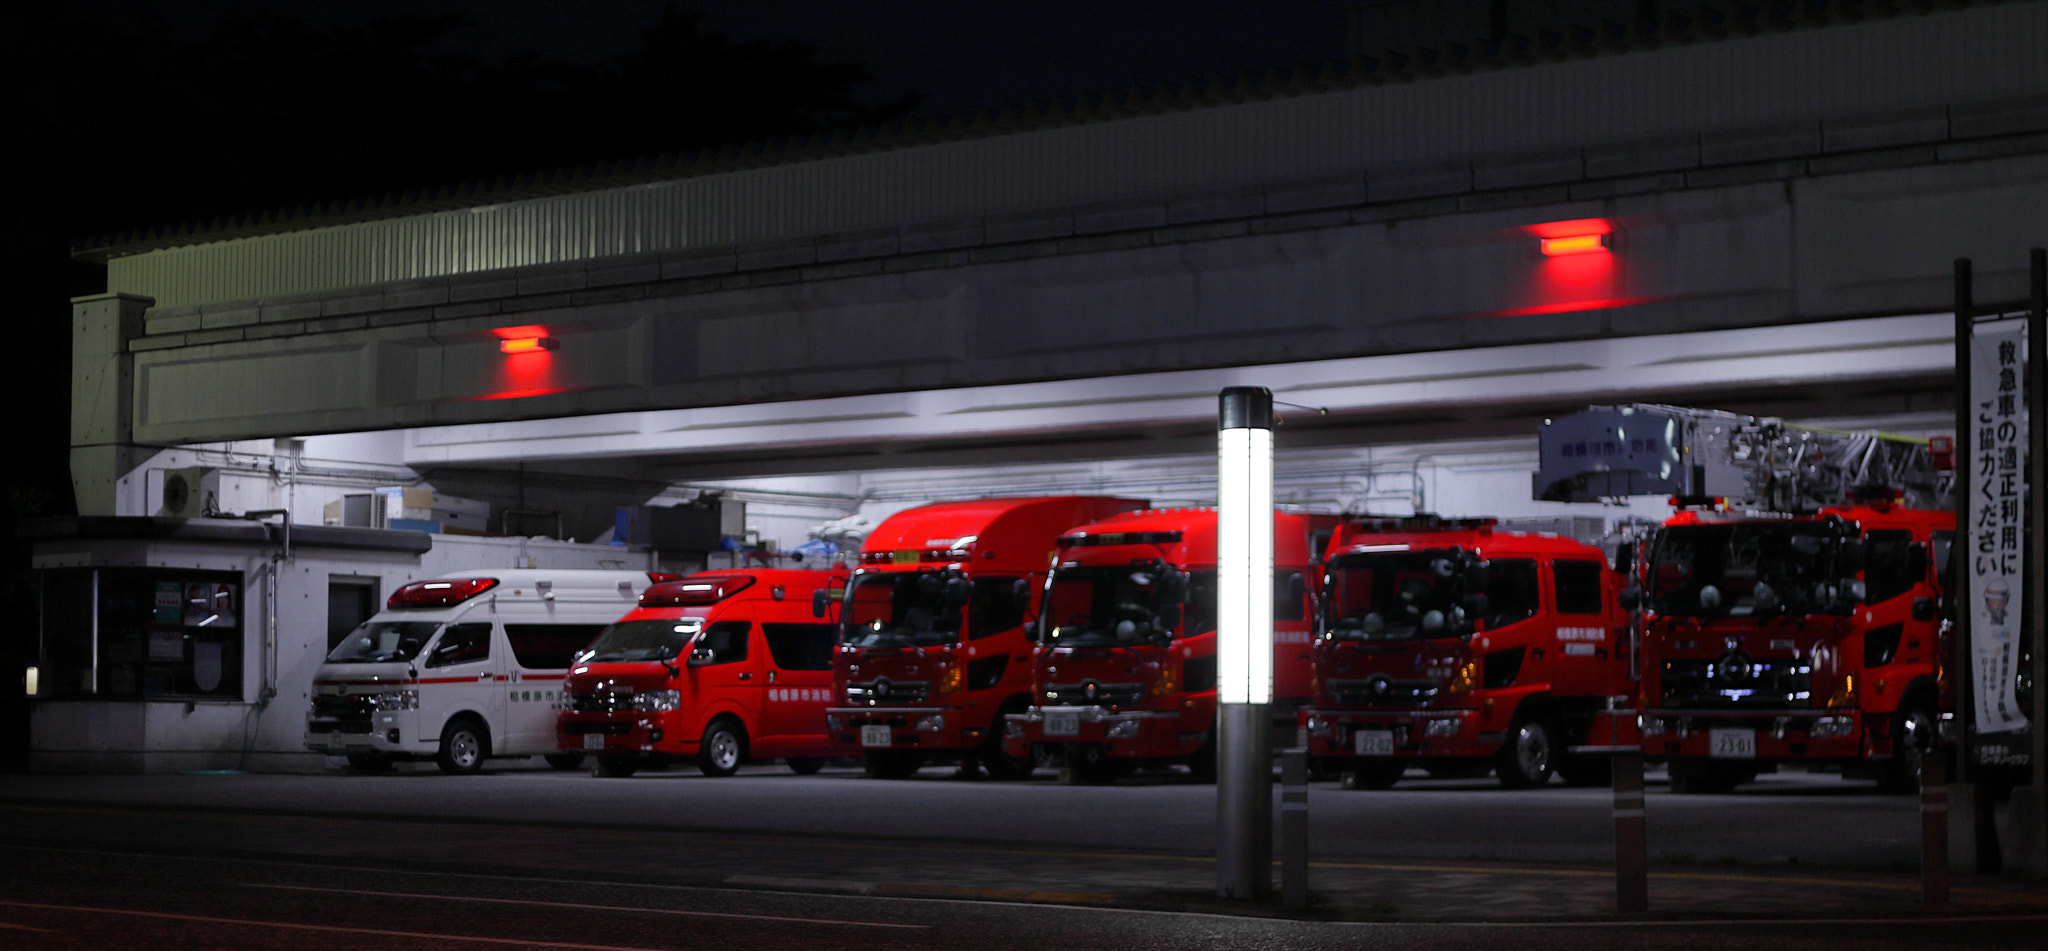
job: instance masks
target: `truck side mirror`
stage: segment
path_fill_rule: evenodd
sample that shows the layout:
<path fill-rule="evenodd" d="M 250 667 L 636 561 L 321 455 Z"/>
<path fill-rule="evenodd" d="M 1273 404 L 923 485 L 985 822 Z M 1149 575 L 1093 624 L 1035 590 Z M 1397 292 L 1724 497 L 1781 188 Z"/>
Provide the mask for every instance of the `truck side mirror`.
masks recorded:
<path fill-rule="evenodd" d="M 831 602 L 829 591 L 823 588 L 814 591 L 812 598 L 812 612 L 814 617 L 823 618 L 828 616 Z"/>
<path fill-rule="evenodd" d="M 1490 599 L 1485 593 L 1470 594 L 1464 598 L 1462 606 L 1466 616 L 1475 619 L 1485 619 L 1490 613 Z"/>
<path fill-rule="evenodd" d="M 1031 591 L 1029 578 L 1018 578 L 1013 581 L 1012 596 L 1013 603 L 1022 606 L 1028 605 Z"/>
<path fill-rule="evenodd" d="M 1618 593 L 1616 597 L 1617 604 L 1624 609 L 1632 611 L 1640 607 L 1643 601 L 1643 591 L 1639 586 L 1631 584 Z"/>
<path fill-rule="evenodd" d="M 1467 567 L 1465 573 L 1465 580 L 1468 589 L 1484 592 L 1490 587 L 1490 562 L 1482 560 L 1471 562 Z"/>
<path fill-rule="evenodd" d="M 715 652 L 708 648 L 698 647 L 691 652 L 687 662 L 688 667 L 695 668 L 709 665 L 715 662 Z"/>
<path fill-rule="evenodd" d="M 953 577 L 946 580 L 944 586 L 944 595 L 948 604 L 956 606 L 964 604 L 969 600 L 970 592 L 970 583 L 965 577 Z"/>
<path fill-rule="evenodd" d="M 1177 605 L 1185 602 L 1187 591 L 1187 579 L 1186 574 L 1168 567 L 1161 572 L 1157 585 L 1157 600 L 1163 605 Z"/>
<path fill-rule="evenodd" d="M 1630 573 L 1633 567 L 1635 547 L 1626 541 L 1616 545 L 1612 561 L 1615 571 L 1625 575 Z"/>
<path fill-rule="evenodd" d="M 1176 603 L 1163 604 L 1158 615 L 1159 625 L 1166 637 L 1170 638 L 1173 631 L 1178 628 L 1182 620 L 1183 611 L 1181 605 Z"/>
<path fill-rule="evenodd" d="M 1848 538 L 1843 540 L 1838 552 L 1838 568 L 1844 573 L 1859 572 L 1865 569 L 1865 552 L 1864 543 L 1861 538 Z"/>
<path fill-rule="evenodd" d="M 1937 613 L 1937 605 L 1935 599 L 1926 597 L 1920 597 L 1913 600 L 1911 608 L 1911 615 L 1913 620 L 1923 622 L 1935 620 Z"/>

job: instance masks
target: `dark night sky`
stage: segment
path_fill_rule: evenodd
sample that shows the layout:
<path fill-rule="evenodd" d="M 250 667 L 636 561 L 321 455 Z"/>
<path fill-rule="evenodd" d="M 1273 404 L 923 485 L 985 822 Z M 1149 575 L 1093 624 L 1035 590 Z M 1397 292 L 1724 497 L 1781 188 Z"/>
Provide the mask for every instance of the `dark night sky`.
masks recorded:
<path fill-rule="evenodd" d="M 865 63 L 877 77 L 868 93 L 881 100 L 911 89 L 925 93 L 923 112 L 939 113 L 1162 81 L 1179 82 L 1219 73 L 1339 59 L 1345 54 L 1345 16 L 1358 0 L 1182 0 L 1175 2 L 1060 0 L 694 0 L 677 6 L 707 11 L 706 28 L 739 39 L 795 40 L 819 47 L 823 59 Z M 463 53 L 491 60 L 524 48 L 570 62 L 596 62 L 634 47 L 639 26 L 657 20 L 665 0 L 227 0 L 179 0 L 174 4 L 136 0 L 71 0 L 79 11 L 163 24 L 173 37 L 195 33 L 229 13 L 288 13 L 312 24 L 358 24 L 384 16 L 459 13 L 468 21 L 450 41 Z"/>

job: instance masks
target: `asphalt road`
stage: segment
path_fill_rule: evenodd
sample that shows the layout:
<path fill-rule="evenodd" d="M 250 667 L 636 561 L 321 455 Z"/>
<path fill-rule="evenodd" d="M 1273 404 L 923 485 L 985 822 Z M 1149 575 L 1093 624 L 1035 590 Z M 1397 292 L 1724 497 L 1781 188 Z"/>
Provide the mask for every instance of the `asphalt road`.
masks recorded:
<path fill-rule="evenodd" d="M 694 949 L 860 948 L 869 951 L 897 949 L 1280 949 L 1481 949 L 1570 948 L 1576 951 L 1648 951 L 1768 947 L 1785 951 L 1910 948 L 2038 949 L 2044 916 L 1903 921 L 1807 920 L 1754 923 L 1704 921 L 1543 924 L 1423 925 L 1314 921 L 989 902 L 813 895 L 539 876 L 419 871 L 400 866 L 371 871 L 281 860 L 212 855 L 181 857 L 97 849 L 0 845 L 0 945 L 16 950 L 221 948 L 308 951 L 507 948 Z"/>
<path fill-rule="evenodd" d="M 1176 775 L 1141 776 L 1108 786 L 1062 786 L 1048 776 L 1017 784 L 960 780 L 935 767 L 904 781 L 866 780 L 853 769 L 833 769 L 805 778 L 773 765 L 746 767 L 738 777 L 711 780 L 690 769 L 606 779 L 504 763 L 482 776 L 443 776 L 426 766 L 393 775 L 0 776 L 0 797 L 218 807 L 313 809 L 379 816 L 450 819 L 487 815 L 502 820 L 690 830 L 1097 848 L 1174 849 L 1213 855 L 1214 790 Z M 1601 788 L 1502 789 L 1495 780 L 1428 780 L 1416 775 L 1390 791 L 1346 791 L 1329 782 L 1310 785 L 1311 854 L 1331 858 L 1611 862 L 1611 793 Z M 1723 796 L 1671 796 L 1653 772 L 1648 797 L 1651 859 L 1666 862 L 1821 865 L 1860 868 L 1916 868 L 1920 858 L 1918 800 L 1826 774 L 1777 773 Z"/>

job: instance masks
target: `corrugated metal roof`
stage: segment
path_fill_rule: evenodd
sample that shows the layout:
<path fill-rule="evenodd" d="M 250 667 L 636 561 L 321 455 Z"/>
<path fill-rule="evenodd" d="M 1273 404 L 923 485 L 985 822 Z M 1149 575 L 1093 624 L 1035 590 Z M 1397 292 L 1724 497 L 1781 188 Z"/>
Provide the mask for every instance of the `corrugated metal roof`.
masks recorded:
<path fill-rule="evenodd" d="M 1168 87 L 966 118 L 906 123 L 884 132 L 723 150 L 716 154 L 565 173 L 200 228 L 177 229 L 104 243 L 80 256 L 109 259 L 109 290 L 155 297 L 162 306 L 240 300 L 634 253 L 852 231 L 1238 185 L 1347 175 L 1452 157 L 1537 151 L 2042 93 L 2048 89 L 2048 6 L 2024 2 L 1923 16 L 1845 17 L 1839 11 L 1892 5 L 1836 3 L 1833 17 L 1772 18 L 1648 34 L 1636 28 L 1445 53 L 1418 51 L 1316 71 Z M 1762 31 L 1740 42 L 1713 42 L 1748 30 Z"/>

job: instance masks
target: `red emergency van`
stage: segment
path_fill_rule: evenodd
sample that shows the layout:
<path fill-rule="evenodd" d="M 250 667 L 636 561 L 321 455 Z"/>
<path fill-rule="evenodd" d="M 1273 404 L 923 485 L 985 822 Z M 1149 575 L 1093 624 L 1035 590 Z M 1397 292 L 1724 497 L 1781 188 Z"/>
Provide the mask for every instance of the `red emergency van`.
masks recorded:
<path fill-rule="evenodd" d="M 676 759 L 692 758 L 706 776 L 729 776 L 748 758 L 783 758 L 797 774 L 815 773 L 833 750 L 823 713 L 831 698 L 834 631 L 830 604 L 846 582 L 845 572 L 750 568 L 707 572 L 649 587 L 634 610 L 609 627 L 577 657 L 565 680 L 557 720 L 558 748 L 595 755 L 597 775 L 628 776 L 643 766 L 663 766 Z"/>

